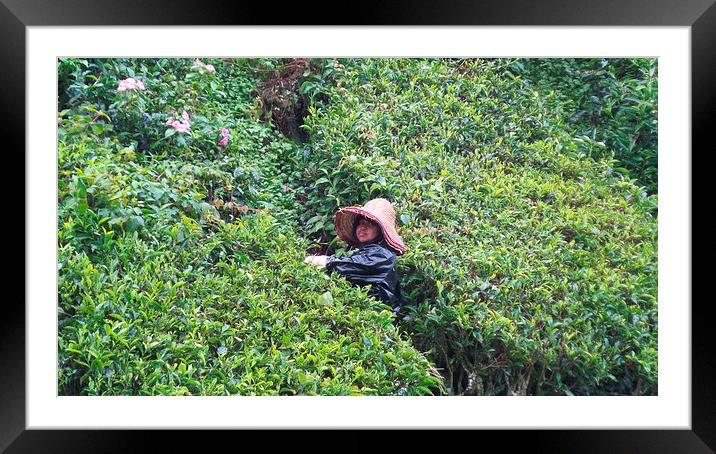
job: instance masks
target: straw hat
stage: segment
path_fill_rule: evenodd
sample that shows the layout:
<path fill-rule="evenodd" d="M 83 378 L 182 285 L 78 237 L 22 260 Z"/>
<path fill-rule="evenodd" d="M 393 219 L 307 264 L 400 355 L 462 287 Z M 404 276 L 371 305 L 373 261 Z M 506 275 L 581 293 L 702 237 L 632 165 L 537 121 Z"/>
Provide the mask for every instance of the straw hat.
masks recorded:
<path fill-rule="evenodd" d="M 356 217 L 361 216 L 365 217 L 377 223 L 380 227 L 387 244 L 392 248 L 400 255 L 404 254 L 406 247 L 401 238 L 397 233 L 395 229 L 395 223 L 396 215 L 395 210 L 387 199 L 381 198 L 376 198 L 368 202 L 362 207 L 348 207 L 342 208 L 335 214 L 334 221 L 337 234 L 344 241 L 355 246 L 361 245 L 355 236 L 354 228 Z"/>

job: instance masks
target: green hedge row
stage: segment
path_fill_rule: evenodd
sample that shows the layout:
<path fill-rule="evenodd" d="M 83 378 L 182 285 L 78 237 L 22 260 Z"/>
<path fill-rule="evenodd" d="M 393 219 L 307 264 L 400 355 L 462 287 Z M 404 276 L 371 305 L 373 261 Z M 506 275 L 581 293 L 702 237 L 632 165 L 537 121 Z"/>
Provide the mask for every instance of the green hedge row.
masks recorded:
<path fill-rule="evenodd" d="M 304 127 L 312 137 L 302 177 L 308 209 L 301 219 L 326 227 L 304 229 L 316 238 L 335 238 L 330 219 L 338 206 L 360 204 L 379 195 L 393 200 L 399 214 L 398 228 L 409 248 L 400 262 L 406 302 L 415 320 L 403 323 L 420 349 L 428 350 L 445 377 L 450 394 L 649 394 L 657 393 L 657 200 L 618 171 L 612 158 L 595 159 L 603 145 L 588 137 L 573 134 L 565 121 L 557 94 L 537 91 L 514 72 L 513 60 L 393 59 L 356 59 L 343 61 L 345 67 L 326 93 L 327 103 L 314 105 Z M 329 247 L 341 249 L 334 240 Z"/>
<path fill-rule="evenodd" d="M 637 184 L 643 186 L 651 193 L 658 193 L 658 110 L 657 106 L 658 80 L 657 76 L 658 60 L 654 58 L 583 58 L 579 59 L 518 59 L 512 62 L 511 70 L 522 77 L 539 91 L 545 93 L 554 92 L 565 115 L 569 129 L 579 135 L 585 135 L 594 140 L 604 143 L 604 147 L 595 151 L 595 157 L 612 156 L 618 161 L 617 171 L 635 179 Z"/>

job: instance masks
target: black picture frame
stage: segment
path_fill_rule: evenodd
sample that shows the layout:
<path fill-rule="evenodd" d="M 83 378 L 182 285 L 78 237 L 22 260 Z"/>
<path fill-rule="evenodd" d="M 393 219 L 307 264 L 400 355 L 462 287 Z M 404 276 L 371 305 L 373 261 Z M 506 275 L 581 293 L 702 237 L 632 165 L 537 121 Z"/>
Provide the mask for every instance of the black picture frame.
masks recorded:
<path fill-rule="evenodd" d="M 716 7 L 713 0 L 689 0 L 678 2 L 662 0 L 635 0 L 630 2 L 611 0 L 549 0 L 538 2 L 527 0 L 454 1 L 448 2 L 399 0 L 393 2 L 349 4 L 347 12 L 335 3 L 323 2 L 280 4 L 266 2 L 178 1 L 39 0 L 0 0 L 0 44 L 4 64 L 0 72 L 0 94 L 3 124 L 7 129 L 3 135 L 6 175 L 17 172 L 16 164 L 26 170 L 25 155 L 25 98 L 26 26 L 135 25 L 375 25 L 626 26 L 691 26 L 692 111 L 692 150 L 702 150 L 701 156 L 713 148 L 710 131 L 716 103 Z M 709 299 L 697 298 L 692 287 L 691 309 L 692 319 L 692 367 L 691 430 L 487 430 L 450 433 L 420 432 L 376 433 L 372 431 L 333 431 L 321 435 L 292 431 L 279 435 L 252 432 L 249 438 L 269 449 L 295 449 L 302 446 L 341 451 L 399 447 L 403 450 L 432 445 L 448 449 L 452 446 L 487 447 L 492 441 L 508 449 L 551 452 L 712 452 L 716 449 L 714 379 L 714 342 L 709 341 Z M 158 449 L 153 444 L 158 441 L 161 451 L 198 446 L 207 452 L 221 446 L 237 448 L 251 445 L 246 432 L 221 431 L 77 430 L 25 430 L 25 307 L 9 296 L 3 303 L 0 336 L 0 452 L 131 452 Z M 710 267 L 698 268 L 692 256 L 692 283 L 705 282 L 700 278 Z M 705 172 L 709 168 L 692 165 L 697 153 L 691 152 L 692 182 L 698 181 L 698 171 Z M 23 220 L 25 252 L 29 241 Z M 699 226 L 691 220 L 692 239 Z M 41 207 L 27 207 L 23 196 L 24 213 Z M 10 285 L 6 284 L 5 294 L 12 294 Z M 13 157 L 18 160 L 18 164 L 8 162 Z M 16 206 L 17 191 L 12 191 Z M 699 195 L 692 187 L 692 197 Z"/>

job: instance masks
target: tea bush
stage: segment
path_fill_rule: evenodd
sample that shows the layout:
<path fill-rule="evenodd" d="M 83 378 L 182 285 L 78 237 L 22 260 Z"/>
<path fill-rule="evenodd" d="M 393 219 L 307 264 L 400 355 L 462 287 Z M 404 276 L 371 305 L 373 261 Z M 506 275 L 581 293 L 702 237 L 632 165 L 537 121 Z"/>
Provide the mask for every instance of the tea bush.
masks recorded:
<path fill-rule="evenodd" d="M 151 243 L 136 233 L 122 236 L 112 256 L 98 264 L 68 243 L 60 248 L 60 378 L 62 394 L 130 395 L 315 394 L 346 395 L 430 394 L 438 379 L 429 375 L 430 365 L 393 326 L 391 313 L 359 289 L 328 278 L 324 272 L 306 267 L 301 262 L 305 245 L 278 232 L 275 219 L 265 214 L 248 215 L 233 223 L 217 223 L 212 229 L 184 216 L 171 227 L 182 235 L 168 235 L 163 242 Z"/>
<path fill-rule="evenodd" d="M 337 208 L 381 196 L 391 199 L 398 210 L 399 229 L 409 251 L 399 261 L 406 304 L 414 320 L 403 322 L 419 349 L 430 351 L 452 394 L 656 394 L 657 388 L 657 200 L 616 169 L 616 161 L 600 152 L 604 146 L 597 138 L 574 133 L 565 120 L 563 101 L 555 92 L 542 92 L 515 74 L 513 60 L 400 59 L 349 59 L 334 85 L 325 89 L 326 103 L 313 106 L 304 126 L 312 138 L 304 155 L 303 188 L 306 210 L 301 216 L 303 231 L 333 251 L 338 247 L 330 219 Z"/>
<path fill-rule="evenodd" d="M 58 171 L 58 379 L 60 395 L 284 395 L 299 394 L 414 395 L 440 393 L 442 385 L 437 371 L 395 326 L 389 308 L 367 296 L 367 292 L 301 263 L 309 244 L 295 233 L 301 211 L 291 178 L 302 151 L 267 124 L 257 122 L 250 93 L 258 81 L 235 60 L 101 60 L 63 59 L 59 60 Z"/>
<path fill-rule="evenodd" d="M 586 59 L 516 59 L 511 66 L 512 71 L 521 76 L 538 90 L 544 93 L 555 92 L 564 112 L 570 130 L 605 144 L 603 148 L 597 150 L 597 156 L 612 156 L 620 162 L 616 169 L 623 174 L 634 178 L 651 193 L 658 192 L 658 156 L 657 99 L 658 81 L 657 76 L 658 60 L 651 58 L 625 59 Z"/>
<path fill-rule="evenodd" d="M 59 394 L 217 394 L 657 394 L 657 200 L 652 135 L 656 127 L 656 77 L 654 60 L 610 60 L 596 72 L 569 60 L 551 61 L 553 71 L 539 71 L 543 62 L 493 59 L 312 59 L 287 96 L 309 109 L 302 127 L 310 139 L 305 145 L 285 139 L 268 121 L 259 95 L 260 73 L 282 73 L 283 59 L 82 59 L 59 59 L 58 172 Z M 409 248 L 399 263 L 406 309 L 413 318 L 400 321 L 363 290 L 301 263 L 307 250 L 349 254 L 336 239 L 332 218 L 338 206 L 359 205 L 378 195 L 392 199 L 398 211 L 398 228 Z M 591 78 L 562 78 L 560 68 L 568 68 Z M 647 192 L 633 175 L 654 179 Z"/>

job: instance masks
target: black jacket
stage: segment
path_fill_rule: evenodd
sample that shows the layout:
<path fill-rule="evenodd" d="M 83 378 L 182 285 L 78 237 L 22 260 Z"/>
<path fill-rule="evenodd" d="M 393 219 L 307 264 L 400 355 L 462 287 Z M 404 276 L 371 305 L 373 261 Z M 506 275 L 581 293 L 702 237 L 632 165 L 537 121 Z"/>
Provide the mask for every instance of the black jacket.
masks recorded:
<path fill-rule="evenodd" d="M 399 306 L 400 296 L 400 290 L 396 262 L 396 254 L 382 241 L 361 246 L 351 257 L 337 258 L 332 256 L 327 260 L 326 268 L 328 273 L 337 272 L 344 276 L 350 282 L 361 286 L 370 285 L 369 295 L 373 296 L 394 307 Z"/>

